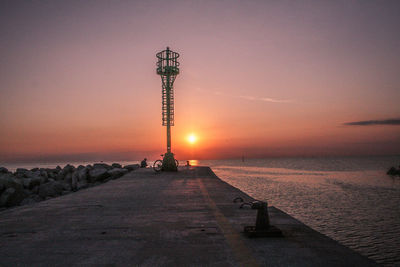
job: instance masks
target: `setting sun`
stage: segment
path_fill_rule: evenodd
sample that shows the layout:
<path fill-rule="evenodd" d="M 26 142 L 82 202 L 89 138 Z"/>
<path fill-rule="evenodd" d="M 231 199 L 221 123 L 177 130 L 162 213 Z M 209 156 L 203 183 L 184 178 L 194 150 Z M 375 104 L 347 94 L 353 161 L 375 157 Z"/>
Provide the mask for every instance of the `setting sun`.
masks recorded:
<path fill-rule="evenodd" d="M 187 139 L 190 144 L 194 144 L 197 140 L 197 138 L 194 134 L 190 134 Z"/>

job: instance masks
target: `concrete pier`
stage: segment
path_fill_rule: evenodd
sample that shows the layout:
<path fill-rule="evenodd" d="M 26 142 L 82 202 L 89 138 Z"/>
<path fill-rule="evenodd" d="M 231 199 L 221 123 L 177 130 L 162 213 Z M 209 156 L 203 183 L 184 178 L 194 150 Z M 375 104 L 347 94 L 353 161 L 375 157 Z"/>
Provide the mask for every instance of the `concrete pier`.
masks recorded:
<path fill-rule="evenodd" d="M 254 200 L 239 190 L 222 181 L 207 167 L 184 167 L 177 173 L 155 173 L 150 169 L 141 169 L 127 174 L 122 178 L 94 187 L 31 205 L 14 208 L 0 212 L 0 266 L 39 266 L 58 265 L 62 266 L 85 265 L 149 266 L 357 266 L 375 266 L 374 262 L 310 228 L 278 209 L 269 206 L 270 222 L 283 230 L 284 238 L 261 238 L 249 239 L 242 233 L 244 225 L 255 225 L 256 211 L 249 209 L 239 209 L 240 203 L 233 203 L 233 199 L 240 196 L 247 202 Z"/>

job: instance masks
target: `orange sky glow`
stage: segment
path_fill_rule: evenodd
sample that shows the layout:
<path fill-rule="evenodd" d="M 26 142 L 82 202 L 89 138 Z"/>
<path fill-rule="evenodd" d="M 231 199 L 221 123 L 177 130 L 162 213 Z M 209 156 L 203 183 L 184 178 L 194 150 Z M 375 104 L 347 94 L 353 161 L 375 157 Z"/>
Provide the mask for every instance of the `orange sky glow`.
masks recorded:
<path fill-rule="evenodd" d="M 117 1 L 57 1 L 44 3 L 4 1 L 0 3 L 1 64 L 0 69 L 0 163 L 32 159 L 56 160 L 73 157 L 83 160 L 138 160 L 144 157 L 155 159 L 166 150 L 165 129 L 161 124 L 161 79 L 155 73 L 156 53 L 168 46 L 180 53 L 181 72 L 175 80 L 175 125 L 172 129 L 172 150 L 178 159 L 209 159 L 242 157 L 289 156 L 379 155 L 398 154 L 400 150 L 400 122 L 386 123 L 387 119 L 400 120 L 400 36 L 398 32 L 400 5 L 397 1 L 294 1 Z M 190 134 L 197 136 L 194 143 L 187 142 Z M 363 122 L 358 125 L 345 125 L 350 122 Z"/>

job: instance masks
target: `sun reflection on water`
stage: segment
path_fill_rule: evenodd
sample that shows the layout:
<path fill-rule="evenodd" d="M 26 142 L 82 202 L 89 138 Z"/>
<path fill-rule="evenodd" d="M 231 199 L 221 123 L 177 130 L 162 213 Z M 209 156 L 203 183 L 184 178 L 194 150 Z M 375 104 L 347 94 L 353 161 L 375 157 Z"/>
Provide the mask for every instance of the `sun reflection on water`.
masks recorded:
<path fill-rule="evenodd" d="M 188 160 L 190 165 L 193 166 L 198 166 L 198 162 L 199 164 L 198 160 Z"/>

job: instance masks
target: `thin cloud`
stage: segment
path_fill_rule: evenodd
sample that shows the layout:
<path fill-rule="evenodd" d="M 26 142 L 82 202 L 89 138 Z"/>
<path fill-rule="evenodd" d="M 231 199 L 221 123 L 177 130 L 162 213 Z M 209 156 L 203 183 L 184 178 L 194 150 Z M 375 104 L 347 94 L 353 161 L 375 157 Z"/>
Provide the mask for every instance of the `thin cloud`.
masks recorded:
<path fill-rule="evenodd" d="M 290 103 L 294 101 L 290 100 L 283 100 L 268 98 L 262 98 L 259 100 L 266 102 L 281 103 Z"/>
<path fill-rule="evenodd" d="M 258 97 L 246 95 L 239 95 L 227 94 L 220 91 L 205 90 L 205 89 L 200 88 L 196 88 L 196 90 L 202 92 L 206 92 L 213 93 L 214 95 L 231 97 L 234 98 L 238 98 L 247 100 L 252 101 L 257 101 L 275 103 L 290 103 L 295 102 L 292 100 L 278 99 L 263 97 Z"/>
<path fill-rule="evenodd" d="M 360 121 L 343 123 L 343 125 L 354 126 L 361 126 L 380 125 L 400 125 L 400 118 L 396 118 L 392 119 L 378 120 L 374 120 Z"/>
<path fill-rule="evenodd" d="M 273 102 L 271 103 L 287 103 L 294 102 L 291 100 L 284 100 L 269 98 L 263 97 L 245 96 L 233 96 L 235 97 L 244 99 L 252 101 Z"/>
<path fill-rule="evenodd" d="M 257 101 L 275 103 L 291 103 L 295 101 L 287 99 L 278 99 L 263 97 L 258 97 L 246 95 L 238 95 L 226 94 L 220 91 L 217 91 L 205 90 L 201 88 L 196 88 L 196 90 L 202 92 L 206 92 L 213 93 L 214 95 L 231 97 L 234 98 L 239 98 L 251 101 Z"/>

